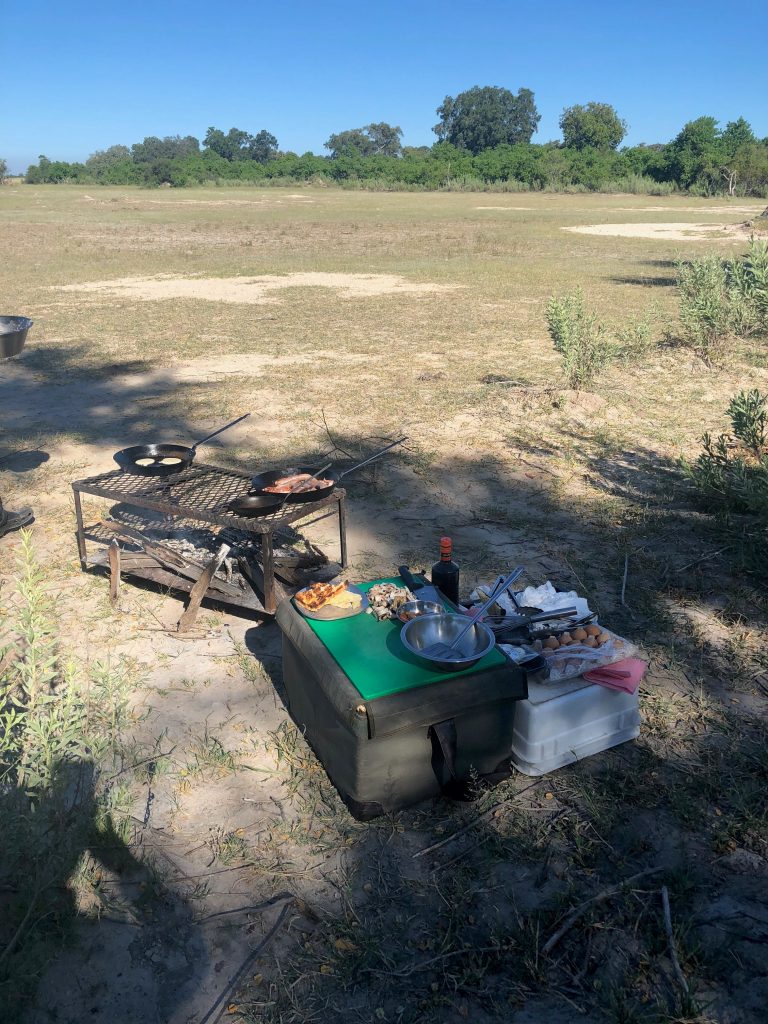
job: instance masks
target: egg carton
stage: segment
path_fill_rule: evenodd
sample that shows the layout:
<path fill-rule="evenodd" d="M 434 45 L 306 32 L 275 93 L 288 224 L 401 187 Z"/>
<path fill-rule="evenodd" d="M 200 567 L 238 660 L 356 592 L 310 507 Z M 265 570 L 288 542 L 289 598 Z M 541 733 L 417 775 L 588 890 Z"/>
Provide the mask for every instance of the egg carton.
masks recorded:
<path fill-rule="evenodd" d="M 571 644 L 551 651 L 546 649 L 539 650 L 531 644 L 515 645 L 518 651 L 522 648 L 531 655 L 540 654 L 545 658 L 549 672 L 548 683 L 557 683 L 578 677 L 593 669 L 613 664 L 633 656 L 638 653 L 636 646 L 626 639 L 601 626 L 601 630 L 610 638 L 599 648 L 592 648 L 579 644 Z M 508 645 L 500 644 L 501 649 L 510 653 Z"/>

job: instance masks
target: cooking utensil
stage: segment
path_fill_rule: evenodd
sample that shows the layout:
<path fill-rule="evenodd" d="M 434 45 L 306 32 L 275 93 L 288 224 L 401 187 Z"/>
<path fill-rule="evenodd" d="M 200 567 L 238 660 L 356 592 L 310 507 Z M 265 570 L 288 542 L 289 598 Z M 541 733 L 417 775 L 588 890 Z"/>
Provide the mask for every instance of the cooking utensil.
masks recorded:
<path fill-rule="evenodd" d="M 308 478 L 300 481 L 284 494 L 277 494 L 268 492 L 255 495 L 250 494 L 232 499 L 226 506 L 226 510 L 240 516 L 253 518 L 277 512 L 285 503 L 296 489 L 303 487 L 311 480 L 319 476 L 329 468 L 332 463 L 328 464 Z"/>
<path fill-rule="evenodd" d="M 436 660 L 429 657 L 424 658 L 425 649 L 438 643 L 448 645 L 460 631 L 465 631 L 467 624 L 467 617 L 462 614 L 451 614 L 423 615 L 409 621 L 402 626 L 400 637 L 401 642 L 407 651 L 419 658 L 423 658 L 427 664 L 438 671 L 455 672 L 471 667 L 478 662 L 495 647 L 495 639 L 491 630 L 484 623 L 473 623 L 462 639 L 458 649 L 451 649 L 451 659 L 446 661 Z"/>
<path fill-rule="evenodd" d="M 501 594 L 519 578 L 524 571 L 521 566 L 514 570 L 495 588 L 486 602 L 469 617 L 469 621 L 452 637 L 448 643 L 442 640 L 437 640 L 419 651 L 420 656 L 429 660 L 441 662 L 452 662 L 457 654 L 457 647 L 462 639 L 479 621 L 487 610 Z M 493 633 L 489 631 L 493 638 Z"/>
<path fill-rule="evenodd" d="M 4 315 L 0 317 L 0 358 L 10 358 L 20 353 L 24 346 L 28 331 L 33 325 L 33 320 L 23 316 Z"/>
<path fill-rule="evenodd" d="M 190 447 L 176 444 L 158 444 L 136 445 L 118 451 L 113 457 L 123 471 L 135 475 L 164 477 L 178 473 L 190 466 L 195 458 L 196 449 L 248 417 L 251 413 L 246 413 L 198 441 Z"/>
<path fill-rule="evenodd" d="M 444 609 L 443 597 L 435 587 L 428 583 L 423 583 L 414 577 L 407 566 L 402 565 L 398 567 L 398 573 L 410 591 L 416 596 L 418 600 L 439 604 Z"/>
<path fill-rule="evenodd" d="M 340 473 L 332 471 L 326 473 L 327 478 L 332 480 L 332 484 L 309 491 L 299 491 L 291 496 L 291 502 L 306 502 L 319 500 L 331 494 L 342 478 L 360 469 L 379 458 L 393 448 L 407 441 L 408 437 L 404 436 L 390 444 L 375 454 L 346 470 Z M 255 495 L 271 493 L 263 491 L 265 487 L 273 485 L 280 478 L 295 473 L 314 473 L 313 468 L 302 467 L 294 471 L 278 470 L 268 471 L 255 475 L 250 482 Z"/>
<path fill-rule="evenodd" d="M 400 621 L 404 623 L 410 621 L 414 618 L 425 615 L 443 614 L 445 610 L 444 606 L 440 603 L 423 600 L 415 600 L 406 602 L 397 608 L 397 616 Z"/>

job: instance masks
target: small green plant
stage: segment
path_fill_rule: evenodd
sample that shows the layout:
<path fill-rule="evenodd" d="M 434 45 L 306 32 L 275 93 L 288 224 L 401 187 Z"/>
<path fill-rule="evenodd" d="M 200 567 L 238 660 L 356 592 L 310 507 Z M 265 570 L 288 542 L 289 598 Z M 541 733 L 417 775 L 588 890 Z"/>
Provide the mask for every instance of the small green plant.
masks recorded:
<path fill-rule="evenodd" d="M 618 351 L 621 357 L 628 360 L 642 358 L 658 346 L 657 327 L 658 314 L 656 308 L 649 308 L 637 316 L 629 315 L 625 318 L 620 326 L 615 329 L 615 334 L 618 345 Z"/>
<path fill-rule="evenodd" d="M 728 407 L 727 412 L 731 420 L 735 437 L 741 441 L 757 455 L 764 448 L 766 441 L 766 425 L 768 421 L 768 414 L 765 407 L 768 402 L 768 394 L 762 394 L 757 388 L 748 392 L 742 391 L 732 399 Z"/>
<path fill-rule="evenodd" d="M 555 347 L 563 356 L 563 368 L 569 388 L 579 390 L 591 384 L 612 358 L 614 353 L 605 329 L 594 313 L 587 310 L 581 288 L 560 297 L 551 297 L 546 306 L 546 318 L 549 332 Z"/>
<path fill-rule="evenodd" d="M 741 550 L 745 566 L 749 571 L 764 572 L 768 565 L 768 452 L 766 448 L 766 404 L 768 397 L 756 391 L 741 392 L 731 400 L 728 410 L 735 434 L 722 433 L 715 437 L 706 432 L 702 438 L 703 449 L 693 465 L 683 461 L 683 467 L 689 479 L 707 500 L 708 507 L 722 517 L 734 539 L 734 546 Z M 733 513 L 752 517 L 754 523 L 746 530 L 731 523 Z"/>
<path fill-rule="evenodd" d="M 710 364 L 715 362 L 726 339 L 731 332 L 732 323 L 726 266 L 720 256 L 710 255 L 700 259 L 687 262 L 680 261 L 677 265 L 677 281 L 680 299 L 679 314 L 684 340 Z"/>
<path fill-rule="evenodd" d="M 708 363 L 713 364 L 721 358 L 724 345 L 730 336 L 745 337 L 753 333 L 768 332 L 768 241 L 752 237 L 747 253 L 738 260 L 724 260 L 715 255 L 677 264 L 677 278 L 680 302 L 679 317 L 684 341 L 700 354 Z"/>

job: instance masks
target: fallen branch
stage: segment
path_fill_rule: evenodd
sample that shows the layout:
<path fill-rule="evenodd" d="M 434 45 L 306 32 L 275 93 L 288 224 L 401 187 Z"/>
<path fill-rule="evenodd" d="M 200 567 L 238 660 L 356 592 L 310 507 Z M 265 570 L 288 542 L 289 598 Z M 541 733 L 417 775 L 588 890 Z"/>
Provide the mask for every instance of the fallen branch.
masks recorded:
<path fill-rule="evenodd" d="M 702 556 L 683 566 L 675 570 L 676 573 L 682 572 L 700 563 L 713 558 L 726 551 L 731 549 L 734 545 L 728 545 L 716 551 Z"/>
<path fill-rule="evenodd" d="M 417 859 L 426 855 L 438 849 L 454 840 L 469 831 L 477 824 L 490 814 L 499 809 L 510 804 L 520 796 L 546 781 L 542 778 L 521 790 L 508 799 L 494 805 L 471 821 L 465 826 L 451 835 L 419 851 L 412 855 L 412 859 Z"/>
<path fill-rule="evenodd" d="M 620 599 L 623 607 L 627 607 L 625 600 L 625 593 L 627 581 L 628 571 L 628 552 L 625 552 L 624 572 L 623 577 Z"/>
<path fill-rule="evenodd" d="M 676 978 L 683 992 L 687 995 L 689 994 L 689 988 L 679 962 L 672 926 L 671 915 L 668 890 L 665 884 L 661 890 L 661 895 L 664 917 L 664 922 L 668 943 L 670 956 Z"/>
<path fill-rule="evenodd" d="M 644 877 L 655 874 L 665 869 L 661 867 L 657 867 L 644 870 L 617 884 L 605 889 L 578 906 L 567 916 L 559 929 L 551 936 L 542 949 L 542 955 L 548 955 L 561 939 L 583 915 L 590 907 L 607 899 Z"/>

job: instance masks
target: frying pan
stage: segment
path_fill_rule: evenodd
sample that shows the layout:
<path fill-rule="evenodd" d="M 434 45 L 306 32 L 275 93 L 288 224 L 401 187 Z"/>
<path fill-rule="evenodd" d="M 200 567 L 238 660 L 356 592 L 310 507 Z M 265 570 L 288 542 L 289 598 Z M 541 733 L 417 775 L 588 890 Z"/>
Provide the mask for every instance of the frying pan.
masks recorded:
<path fill-rule="evenodd" d="M 278 511 L 290 498 L 292 491 L 281 494 L 277 494 L 268 492 L 254 495 L 250 494 L 236 497 L 227 504 L 226 510 L 243 517 L 250 518 L 258 517 Z M 319 476 L 327 471 L 330 467 L 330 463 L 316 471 L 312 476 Z M 293 486 L 300 486 L 300 483 Z M 301 481 L 305 483 L 309 481 Z"/>
<path fill-rule="evenodd" d="M 307 502 L 320 500 L 330 495 L 343 477 L 361 468 L 377 459 L 394 447 L 407 441 L 409 437 L 401 437 L 370 457 L 340 473 L 332 471 L 324 472 L 323 477 L 334 481 L 327 486 L 308 491 L 300 491 L 290 494 L 288 501 L 293 502 Z M 252 492 L 252 497 L 275 497 L 272 493 L 263 490 L 266 486 L 270 486 L 282 477 L 296 473 L 315 473 L 314 468 L 301 467 L 291 472 L 284 470 L 274 470 L 255 475 L 251 480 Z M 276 496 L 282 498 L 283 494 Z"/>
<path fill-rule="evenodd" d="M 135 475 L 165 477 L 178 473 L 190 466 L 195 458 L 196 449 L 219 434 L 229 429 L 249 416 L 251 413 L 246 413 L 198 441 L 191 447 L 174 444 L 158 444 L 136 445 L 118 451 L 113 457 L 123 471 Z M 149 464 L 143 465 L 139 464 L 140 460 L 152 459 Z"/>

